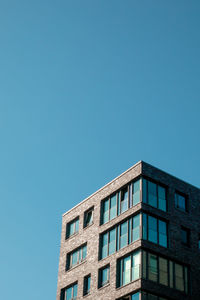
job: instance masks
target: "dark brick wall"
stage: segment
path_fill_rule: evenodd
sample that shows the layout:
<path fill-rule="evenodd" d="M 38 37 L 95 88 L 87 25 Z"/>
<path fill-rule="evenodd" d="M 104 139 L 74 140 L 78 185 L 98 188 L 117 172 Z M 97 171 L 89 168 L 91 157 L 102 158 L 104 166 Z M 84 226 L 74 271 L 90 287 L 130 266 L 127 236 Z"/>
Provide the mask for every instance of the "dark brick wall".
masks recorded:
<path fill-rule="evenodd" d="M 142 280 L 138 280 L 127 285 L 127 286 L 116 289 L 116 260 L 130 252 L 141 247 L 147 248 L 158 253 L 163 254 L 174 260 L 190 265 L 191 271 L 191 288 L 193 296 L 185 297 L 184 299 L 200 299 L 200 252 L 198 248 L 198 235 L 200 232 L 200 190 L 150 165 L 143 162 L 139 162 L 131 168 L 63 215 L 58 279 L 57 292 L 57 300 L 60 300 L 60 290 L 78 280 L 78 299 L 91 299 L 106 300 L 116 299 L 133 291 L 142 287 L 151 291 L 158 291 L 165 296 L 169 294 L 174 299 L 182 299 L 183 294 L 168 288 Z M 120 250 L 116 253 L 98 262 L 99 238 L 99 234 L 116 224 L 135 212 L 140 210 L 144 210 L 169 221 L 169 236 L 170 244 L 168 249 L 159 246 L 146 241 L 139 240 L 132 244 Z M 99 227 L 100 221 L 100 204 L 103 199 L 141 174 L 148 177 L 152 178 L 158 182 L 165 184 L 167 188 L 169 207 L 168 212 L 163 212 L 147 205 L 140 203 L 130 209 L 111 221 Z M 66 264 L 66 254 L 70 252 L 87 241 L 87 258 L 85 262 L 68 271 L 65 270 Z M 185 213 L 177 210 L 174 206 L 174 191 L 177 190 L 187 195 L 189 200 L 189 212 Z M 110 265 L 110 282 L 108 286 L 98 289 L 98 269 L 109 263 Z M 79 229 L 79 233 L 66 240 L 66 224 L 78 216 L 80 217 Z M 191 230 L 191 247 L 184 246 L 181 242 L 180 229 L 181 225 Z M 83 224 L 84 212 L 94 205 L 94 223 L 88 227 L 83 228 Z M 91 294 L 83 297 L 83 277 L 91 272 Z"/>

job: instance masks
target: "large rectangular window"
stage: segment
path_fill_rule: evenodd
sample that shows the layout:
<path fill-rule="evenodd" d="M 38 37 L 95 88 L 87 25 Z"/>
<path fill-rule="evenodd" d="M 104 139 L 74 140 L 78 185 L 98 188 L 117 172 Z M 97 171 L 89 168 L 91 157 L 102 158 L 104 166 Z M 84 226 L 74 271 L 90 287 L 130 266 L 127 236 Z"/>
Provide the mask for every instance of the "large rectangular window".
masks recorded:
<path fill-rule="evenodd" d="M 118 224 L 113 228 L 110 230 L 105 232 L 100 235 L 100 259 L 102 259 L 114 253 L 120 249 L 134 242 L 140 238 L 140 214 L 137 215 L 132 217 L 120 224 Z"/>
<path fill-rule="evenodd" d="M 168 237 L 167 224 L 166 222 L 159 219 L 146 214 L 147 213 L 144 213 L 142 214 L 143 218 L 143 222 L 142 226 L 143 230 L 143 239 L 148 240 L 153 243 L 158 244 L 164 247 L 167 247 L 168 243 Z"/>
<path fill-rule="evenodd" d="M 128 295 L 124 296 L 123 296 L 120 298 L 116 300 L 169 300 L 165 297 L 163 297 L 152 294 L 142 291 L 140 292 L 132 293 Z"/>
<path fill-rule="evenodd" d="M 66 228 L 66 239 L 68 238 L 76 233 L 78 233 L 79 229 L 79 218 L 77 218 L 71 221 L 72 222 L 67 223 Z"/>
<path fill-rule="evenodd" d="M 77 265 L 78 264 L 79 264 L 85 260 L 87 255 L 87 245 L 85 244 L 83 245 L 70 253 L 67 254 L 67 257 L 66 270 L 68 270 L 73 267 Z"/>
<path fill-rule="evenodd" d="M 101 224 L 104 224 L 109 221 L 113 219 L 141 201 L 141 179 L 137 179 L 139 180 L 130 183 L 121 189 L 104 200 L 102 201 L 101 206 Z"/>
<path fill-rule="evenodd" d="M 117 287 L 123 286 L 131 282 L 140 278 L 140 274 L 141 258 L 141 252 L 139 251 L 135 252 L 133 252 L 129 255 L 125 257 L 119 259 L 117 263 L 117 269 L 118 267 L 117 274 Z"/>
<path fill-rule="evenodd" d="M 143 202 L 148 204 L 152 206 L 161 210 L 166 211 L 167 209 L 166 190 L 166 188 L 158 184 L 146 179 L 142 179 L 142 194 L 143 192 L 142 200 Z"/>
<path fill-rule="evenodd" d="M 187 267 L 155 254 L 150 253 L 146 251 L 143 251 L 142 254 L 143 257 L 142 262 L 143 260 L 142 267 L 142 275 L 144 279 L 147 279 L 178 290 L 187 293 L 188 291 L 188 269 Z"/>
<path fill-rule="evenodd" d="M 61 300 L 76 300 L 77 298 L 78 283 L 76 283 L 78 282 L 74 283 L 67 287 L 61 291 Z"/>

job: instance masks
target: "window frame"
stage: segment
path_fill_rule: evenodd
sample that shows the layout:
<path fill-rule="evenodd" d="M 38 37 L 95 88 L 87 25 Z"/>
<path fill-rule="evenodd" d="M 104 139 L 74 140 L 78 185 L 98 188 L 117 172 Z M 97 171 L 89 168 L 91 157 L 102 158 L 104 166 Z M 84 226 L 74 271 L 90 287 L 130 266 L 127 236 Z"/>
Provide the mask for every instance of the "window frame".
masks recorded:
<path fill-rule="evenodd" d="M 190 245 L 190 229 L 187 228 L 183 226 L 181 226 L 181 243 L 185 246 L 189 247 Z M 186 235 L 186 243 L 183 239 L 183 234 L 182 236 L 183 231 Z"/>
<path fill-rule="evenodd" d="M 77 266 L 86 261 L 87 257 L 87 243 L 84 243 L 84 244 L 78 247 L 72 251 L 68 253 L 67 252 L 66 259 L 66 271 L 68 271 Z M 78 254 L 77 262 L 76 264 L 72 264 L 73 256 L 76 252 L 78 252 L 77 256 Z M 85 247 L 86 247 L 86 255 L 84 259 L 83 256 L 83 255 Z"/>
<path fill-rule="evenodd" d="M 177 190 L 175 190 L 174 197 L 174 205 L 176 209 L 182 212 L 186 212 L 186 214 L 189 210 L 188 209 L 188 195 L 185 194 Z M 178 196 L 183 197 L 184 199 L 184 204 L 185 208 L 184 209 L 177 203 L 179 203 L 178 199 L 175 198 Z"/>
<path fill-rule="evenodd" d="M 150 206 L 160 210 L 164 212 L 168 212 L 168 186 L 160 182 L 156 181 L 151 178 L 144 176 L 142 176 L 142 189 L 141 187 L 142 194 L 142 202 Z M 156 185 L 156 206 L 152 206 L 149 202 L 149 182 Z M 159 187 L 163 188 L 165 191 L 165 197 L 166 205 L 165 210 L 159 208 Z M 146 199 L 143 198 L 144 197 L 144 193 L 145 193 Z M 144 184 L 144 180 L 146 181 L 145 185 Z M 145 186 L 145 190 L 144 189 Z"/>
<path fill-rule="evenodd" d="M 68 300 L 74 300 L 78 299 L 78 281 L 75 281 L 75 282 L 67 286 L 61 290 L 61 300 L 66 300 L 67 298 L 66 299 L 67 295 L 66 295 L 67 293 L 67 289 L 68 291 L 71 287 L 72 289 L 72 298 Z M 77 295 L 74 299 L 74 292 L 76 286 Z"/>
<path fill-rule="evenodd" d="M 83 296 L 89 295 L 91 291 L 91 273 L 89 274 L 85 276 L 84 275 L 83 284 Z M 90 283 L 88 284 L 88 279 L 90 280 Z M 89 285 L 89 289 L 88 286 Z"/>
<path fill-rule="evenodd" d="M 69 222 L 66 223 L 66 231 L 65 238 L 66 240 L 70 238 L 79 233 L 79 225 L 80 225 L 79 223 L 80 219 L 79 221 L 79 216 L 75 218 Z M 70 232 L 70 227 L 72 224 L 74 228 L 74 231 L 71 235 Z M 78 229 L 76 232 L 77 221 L 78 223 Z"/>
<path fill-rule="evenodd" d="M 91 207 L 87 210 L 84 212 L 84 217 L 83 228 L 86 228 L 94 224 L 94 206 Z M 92 215 L 92 221 L 88 223 L 87 221 L 86 223 L 87 219 L 89 213 L 93 214 Z"/>
<path fill-rule="evenodd" d="M 102 267 L 98 270 L 98 289 L 102 288 L 106 286 L 110 283 L 110 264 L 108 264 Z M 107 278 L 107 279 L 104 283 L 103 280 L 103 271 L 106 270 L 106 268 L 108 273 Z"/>

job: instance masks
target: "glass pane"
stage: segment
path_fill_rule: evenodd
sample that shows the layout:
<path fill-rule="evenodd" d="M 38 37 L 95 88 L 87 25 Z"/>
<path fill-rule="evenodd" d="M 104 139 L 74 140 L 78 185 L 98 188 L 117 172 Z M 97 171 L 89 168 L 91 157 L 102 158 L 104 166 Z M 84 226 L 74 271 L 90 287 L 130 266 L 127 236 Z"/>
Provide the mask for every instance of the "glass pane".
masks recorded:
<path fill-rule="evenodd" d="M 79 230 L 79 219 L 76 220 L 75 228 L 75 232 L 78 232 Z"/>
<path fill-rule="evenodd" d="M 135 205 L 140 202 L 140 180 L 139 180 L 133 183 L 133 205 Z"/>
<path fill-rule="evenodd" d="M 135 241 L 139 239 L 140 237 L 140 215 L 135 215 L 137 216 L 133 217 L 133 241 Z"/>
<path fill-rule="evenodd" d="M 70 224 L 69 225 L 69 235 L 70 237 L 73 233 L 74 235 L 74 222 Z"/>
<path fill-rule="evenodd" d="M 123 285 L 124 285 L 128 284 L 131 280 L 131 256 L 128 257 L 123 259 L 124 262 L 123 267 Z"/>
<path fill-rule="evenodd" d="M 128 188 L 126 188 L 122 190 L 121 193 L 121 213 L 122 213 L 128 209 Z"/>
<path fill-rule="evenodd" d="M 180 264 L 175 263 L 175 288 L 181 291 L 184 291 L 184 287 L 183 272 L 183 266 L 179 265 Z"/>
<path fill-rule="evenodd" d="M 141 252 L 137 252 L 133 254 L 132 257 L 132 280 L 135 280 L 139 278 L 140 276 L 140 258 Z"/>
<path fill-rule="evenodd" d="M 160 186 L 158 186 L 158 208 L 164 211 L 166 211 L 166 192 L 165 188 L 164 188 Z"/>
<path fill-rule="evenodd" d="M 146 278 L 146 251 L 142 251 L 142 276 L 145 280 Z"/>
<path fill-rule="evenodd" d="M 103 258 L 107 257 L 108 253 L 108 233 L 104 233 L 106 234 L 103 234 L 102 239 L 102 253 L 101 257 Z"/>
<path fill-rule="evenodd" d="M 93 211 L 92 210 L 86 213 L 85 223 L 85 226 L 87 226 L 91 224 L 92 224 L 93 220 Z"/>
<path fill-rule="evenodd" d="M 110 234 L 109 241 L 109 255 L 113 254 L 116 250 L 116 230 L 114 227 L 114 229 L 110 231 L 109 236 Z"/>
<path fill-rule="evenodd" d="M 148 254 L 148 271 L 149 279 L 153 281 L 157 282 L 157 274 L 158 276 L 157 267 L 157 256 L 150 254 Z"/>
<path fill-rule="evenodd" d="M 127 221 L 123 223 L 122 223 L 120 227 L 121 228 L 120 237 L 120 248 L 122 248 L 126 246 L 128 241 L 128 223 Z"/>
<path fill-rule="evenodd" d="M 167 227 L 166 223 L 160 220 L 159 219 L 159 224 L 158 222 L 159 228 L 159 244 L 164 247 L 167 247 Z"/>
<path fill-rule="evenodd" d="M 154 243 L 157 243 L 158 238 L 157 231 L 157 219 L 153 217 L 149 216 L 148 217 L 148 240 Z"/>
<path fill-rule="evenodd" d="M 148 182 L 148 204 L 154 207 L 157 207 L 157 193 L 156 184 L 149 181 Z"/>
<path fill-rule="evenodd" d="M 140 292 L 137 293 L 131 296 L 131 300 L 139 300 L 140 298 Z"/>
<path fill-rule="evenodd" d="M 172 261 L 169 261 L 169 283 L 171 288 L 173 288 L 173 265 Z"/>
<path fill-rule="evenodd" d="M 72 266 L 73 266 L 78 263 L 78 253 L 79 251 L 78 250 L 71 254 L 72 256 Z"/>
<path fill-rule="evenodd" d="M 117 216 L 117 194 L 115 194 L 115 195 L 111 197 L 110 202 L 110 220 L 111 220 Z"/>
<path fill-rule="evenodd" d="M 146 179 L 142 179 L 142 201 L 145 203 L 147 203 L 147 183 Z"/>
<path fill-rule="evenodd" d="M 87 246 L 85 246 L 87 245 L 83 246 L 82 253 L 82 259 L 84 260 L 86 258 L 87 254 Z"/>
<path fill-rule="evenodd" d="M 185 273 L 185 292 L 188 293 L 188 271 L 187 267 L 184 267 Z"/>
<path fill-rule="evenodd" d="M 159 283 L 163 284 L 164 285 L 168 286 L 168 267 L 167 260 L 160 257 L 159 260 Z"/>
<path fill-rule="evenodd" d="M 75 300 L 77 297 L 77 290 L 78 286 L 76 283 L 73 287 L 73 296 Z"/>
<path fill-rule="evenodd" d="M 185 211 L 186 209 L 185 201 L 186 203 L 185 198 L 186 197 L 184 197 L 180 195 L 178 195 L 178 204 L 179 208 Z"/>
<path fill-rule="evenodd" d="M 147 216 L 144 212 L 142 216 L 143 220 L 142 223 L 143 221 L 142 227 L 143 225 L 142 229 L 143 227 L 143 239 L 145 239 L 146 241 L 147 237 Z"/>
<path fill-rule="evenodd" d="M 103 269 L 102 272 L 102 286 L 106 284 L 109 280 L 109 267 L 107 267 Z"/>
<path fill-rule="evenodd" d="M 103 204 L 103 215 L 102 222 L 103 224 L 109 221 L 109 199 L 108 199 L 104 201 Z"/>
<path fill-rule="evenodd" d="M 67 289 L 66 292 L 66 300 L 71 300 L 72 298 L 72 287 L 71 287 Z"/>

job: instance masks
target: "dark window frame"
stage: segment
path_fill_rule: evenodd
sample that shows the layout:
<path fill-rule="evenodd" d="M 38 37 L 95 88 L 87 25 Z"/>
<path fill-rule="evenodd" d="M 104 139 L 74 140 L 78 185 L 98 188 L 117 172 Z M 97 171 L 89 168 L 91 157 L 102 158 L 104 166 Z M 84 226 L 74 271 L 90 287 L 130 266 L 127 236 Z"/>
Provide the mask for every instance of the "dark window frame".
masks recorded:
<path fill-rule="evenodd" d="M 80 226 L 79 221 L 80 221 L 79 216 L 75 218 L 66 224 L 66 233 L 65 238 L 66 240 L 70 238 L 79 233 L 79 224 Z M 70 234 L 70 227 L 73 223 L 74 229 L 74 233 L 72 234 Z M 78 231 L 76 231 L 76 223 L 78 220 Z"/>
<path fill-rule="evenodd" d="M 77 295 L 78 293 L 78 281 L 76 281 L 74 282 L 62 289 L 61 290 L 61 298 L 60 296 L 61 300 L 65 300 L 66 299 L 66 295 L 67 289 L 73 288 L 72 289 L 72 295 L 74 292 L 74 288 L 77 284 Z M 78 297 L 72 299 L 74 299 L 74 300 L 79 298 L 76 298 Z"/>
<path fill-rule="evenodd" d="M 68 271 L 75 267 L 79 265 L 83 262 L 85 262 L 87 258 L 87 243 L 85 243 L 83 244 L 72 251 L 71 250 L 68 254 L 67 252 L 66 259 L 66 266 L 65 270 Z M 73 255 L 77 250 L 78 252 L 78 256 L 77 263 L 74 265 L 72 265 L 72 261 Z M 83 250 L 86 245 L 86 256 L 84 259 L 83 256 Z M 79 258 L 81 254 L 81 258 L 79 260 Z M 80 255 L 80 251 L 81 249 L 81 253 Z"/>
<path fill-rule="evenodd" d="M 190 245 L 190 229 L 187 228 L 183 226 L 181 226 L 181 243 L 186 246 L 189 247 Z M 186 243 L 183 239 L 182 232 L 184 231 L 186 235 Z"/>
<path fill-rule="evenodd" d="M 100 226 L 105 224 L 109 222 L 114 219 L 120 215 L 124 213 L 132 207 L 137 205 L 142 202 L 142 177 L 143 176 L 139 175 L 128 183 L 124 185 L 119 189 L 113 193 L 111 193 L 108 197 L 104 198 L 101 202 L 100 209 Z M 140 200 L 138 204 L 133 205 L 133 184 L 139 180 L 140 182 Z M 116 195 L 117 199 L 116 208 L 116 215 L 114 218 L 110 219 L 111 202 L 111 198 Z M 128 208 L 124 211 L 122 213 L 122 191 L 124 190 L 127 189 L 128 198 L 127 201 Z M 103 206 L 105 201 L 109 200 L 108 217 L 108 221 L 104 222 L 103 221 Z"/>
<path fill-rule="evenodd" d="M 91 207 L 87 210 L 84 212 L 84 217 L 83 228 L 86 228 L 92 225 L 93 223 L 94 225 L 94 206 Z M 91 222 L 87 222 L 87 218 L 89 213 L 92 213 L 92 220 Z"/>
<path fill-rule="evenodd" d="M 89 274 L 85 276 L 84 275 L 83 284 L 83 296 L 89 295 L 91 290 L 91 273 Z M 90 277 L 90 287 L 88 290 L 88 280 Z"/>
<path fill-rule="evenodd" d="M 110 279 L 110 264 L 108 264 L 102 267 L 98 270 L 98 289 L 101 288 L 105 287 L 108 283 L 109 285 Z M 103 273 L 102 272 L 106 269 L 108 269 L 108 278 L 104 283 L 102 280 L 102 275 Z"/>
<path fill-rule="evenodd" d="M 185 194 L 177 190 L 175 190 L 174 197 L 174 205 L 176 209 L 182 212 L 187 212 L 185 213 L 189 212 L 189 204 L 188 206 L 189 202 L 188 199 L 189 199 L 188 195 Z M 177 204 L 179 203 L 175 203 L 179 200 L 176 200 L 176 195 L 179 196 L 183 197 L 185 201 L 185 209 L 184 209 Z"/>
<path fill-rule="evenodd" d="M 159 181 L 157 181 L 151 178 L 146 176 L 142 176 L 142 186 L 141 190 L 142 196 L 142 202 L 150 206 L 160 210 L 164 212 L 168 212 L 168 186 Z M 156 185 L 156 207 L 155 207 L 150 204 L 149 203 L 149 194 L 148 190 L 149 190 L 148 182 L 150 182 Z M 159 199 L 158 188 L 159 186 L 165 189 L 166 205 L 166 210 L 163 210 L 159 208 Z M 143 201 L 143 180 L 146 180 L 146 202 Z"/>

